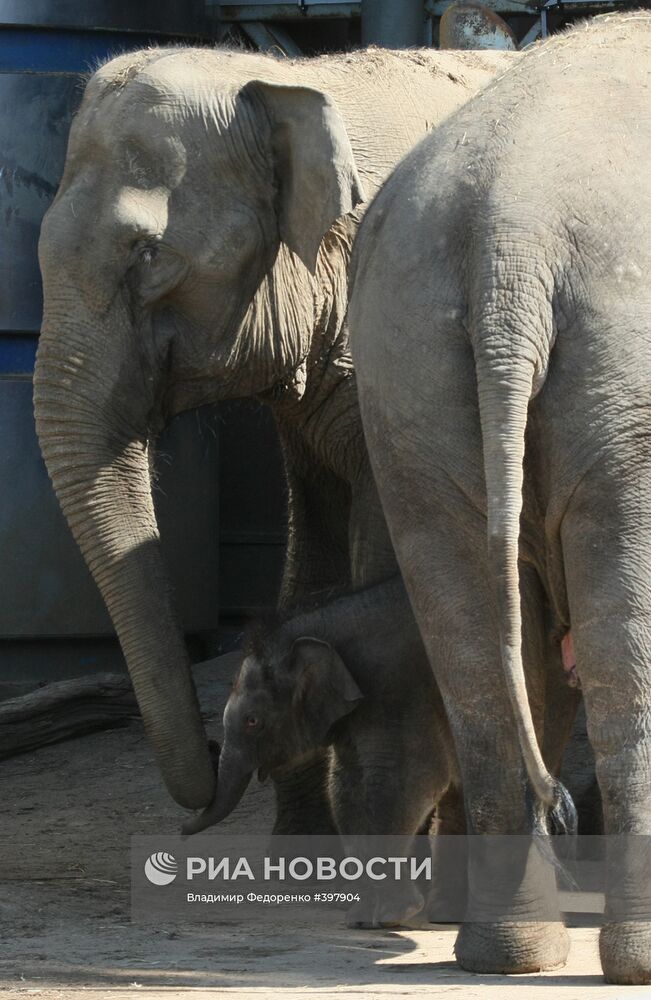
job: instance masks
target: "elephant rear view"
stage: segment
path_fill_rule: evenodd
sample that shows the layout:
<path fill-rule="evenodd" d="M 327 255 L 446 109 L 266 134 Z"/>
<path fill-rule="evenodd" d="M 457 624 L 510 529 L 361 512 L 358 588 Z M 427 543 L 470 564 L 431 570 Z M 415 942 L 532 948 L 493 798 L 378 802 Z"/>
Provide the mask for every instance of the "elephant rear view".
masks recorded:
<path fill-rule="evenodd" d="M 651 16 L 639 13 L 601 18 L 540 45 L 451 118 L 402 162 L 368 211 L 356 245 L 349 317 L 367 443 L 396 551 L 454 732 L 472 832 L 518 834 L 540 826 L 545 812 L 571 819 L 572 805 L 541 759 L 542 719 L 529 706 L 548 669 L 539 635 L 550 633 L 545 608 L 553 609 L 552 629 L 580 677 L 604 810 L 606 834 L 651 834 L 651 285 L 651 112 Z M 525 869 L 506 887 L 523 919 L 503 921 L 502 899 L 488 895 L 491 858 L 470 865 L 471 915 L 460 931 L 455 951 L 462 966 L 484 972 L 524 971 L 559 965 L 569 945 L 559 920 L 529 918 L 549 887 L 549 873 Z M 606 977 L 621 984 L 651 982 L 651 892 L 638 837 L 612 843 L 601 956 Z M 522 609 L 538 606 L 538 618 L 523 628 Z"/>
<path fill-rule="evenodd" d="M 395 572 L 395 561 L 365 453 L 345 321 L 348 264 L 357 208 L 422 134 L 471 96 L 509 61 L 509 53 L 361 53 L 291 61 L 251 53 L 174 47 L 130 53 L 105 64 L 92 77 L 72 128 L 62 184 L 43 224 L 39 250 L 44 289 L 44 319 L 34 380 L 36 424 L 42 451 L 61 506 L 105 600 L 123 648 L 150 741 L 171 795 L 183 806 L 197 808 L 212 802 L 215 781 L 180 631 L 161 557 L 149 475 L 149 449 L 162 426 L 179 412 L 230 397 L 256 396 L 272 406 L 279 428 L 289 484 L 290 538 L 281 601 L 289 607 L 317 594 L 375 582 Z"/>

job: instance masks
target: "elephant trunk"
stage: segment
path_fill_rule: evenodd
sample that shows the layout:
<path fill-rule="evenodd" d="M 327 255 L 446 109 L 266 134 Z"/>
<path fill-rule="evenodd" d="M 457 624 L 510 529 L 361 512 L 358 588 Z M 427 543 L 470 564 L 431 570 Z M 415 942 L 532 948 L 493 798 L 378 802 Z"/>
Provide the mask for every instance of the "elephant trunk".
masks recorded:
<path fill-rule="evenodd" d="M 248 786 L 254 770 L 254 765 L 239 751 L 230 749 L 227 741 L 220 754 L 219 761 L 216 793 L 212 803 L 199 814 L 186 821 L 182 828 L 182 834 L 187 835 L 196 834 L 222 821 L 236 808 Z"/>
<path fill-rule="evenodd" d="M 175 619 L 161 551 L 151 491 L 146 430 L 135 433 L 133 396 L 147 398 L 147 388 L 121 389 L 118 384 L 125 371 L 143 370 L 142 359 L 123 357 L 128 336 L 106 320 L 101 326 L 53 322 L 51 310 L 40 341 L 34 381 L 36 427 L 43 456 L 64 514 L 105 601 L 121 643 L 147 733 L 168 790 L 181 806 L 199 809 L 213 800 L 215 781 L 182 632 Z"/>

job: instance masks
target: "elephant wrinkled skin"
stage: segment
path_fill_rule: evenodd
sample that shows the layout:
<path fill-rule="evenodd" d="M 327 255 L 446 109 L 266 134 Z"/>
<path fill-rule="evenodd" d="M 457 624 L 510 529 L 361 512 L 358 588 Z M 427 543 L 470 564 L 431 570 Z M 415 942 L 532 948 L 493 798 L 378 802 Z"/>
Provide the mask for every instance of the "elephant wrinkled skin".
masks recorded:
<path fill-rule="evenodd" d="M 34 380 L 36 425 L 41 448 L 61 506 L 105 600 L 123 648 L 149 738 L 171 795 L 186 808 L 206 807 L 214 797 L 215 779 L 160 551 L 150 485 L 148 451 L 158 431 L 175 413 L 229 397 L 257 396 L 272 407 L 281 437 L 290 494 L 290 538 L 280 602 L 287 607 L 386 578 L 396 572 L 394 556 L 366 457 L 345 322 L 348 259 L 362 199 L 369 196 L 413 143 L 518 56 L 506 53 L 367 52 L 294 61 L 223 49 L 150 49 L 118 57 L 93 74 L 73 125 L 61 187 L 44 221 L 39 249 L 44 288 L 44 318 Z"/>
<path fill-rule="evenodd" d="M 627 841 L 609 838 L 610 863 L 600 955 L 606 979 L 623 984 L 651 982 L 651 884 L 639 854 L 651 829 L 651 218 L 651 16 L 641 13 L 598 18 L 527 52 L 519 63 L 429 136 L 399 166 L 365 215 L 353 257 L 349 321 L 365 433 L 394 546 L 453 728 L 471 832 L 518 834 L 532 827 L 525 791 L 527 776 L 540 808 L 560 811 L 562 792 L 541 761 L 526 696 L 522 662 L 531 685 L 538 669 L 520 611 L 539 587 L 553 610 L 557 637 L 571 633 L 603 804 L 605 833 L 629 835 Z M 491 973 L 553 967 L 564 960 L 568 944 L 560 922 L 499 923 L 493 901 L 486 896 L 486 869 L 470 861 L 470 896 L 481 919 L 463 925 L 455 949 L 464 967 Z M 524 876 L 517 890 L 524 920 L 546 887 Z"/>

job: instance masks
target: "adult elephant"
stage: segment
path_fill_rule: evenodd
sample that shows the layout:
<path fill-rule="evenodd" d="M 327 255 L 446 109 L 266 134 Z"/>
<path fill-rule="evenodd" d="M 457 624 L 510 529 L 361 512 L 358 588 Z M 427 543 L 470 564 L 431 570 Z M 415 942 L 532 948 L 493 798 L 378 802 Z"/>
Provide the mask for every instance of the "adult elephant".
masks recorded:
<path fill-rule="evenodd" d="M 93 74 L 72 128 L 63 180 L 43 225 L 40 247 L 45 309 L 34 383 L 37 430 L 44 458 L 64 512 L 109 609 L 127 661 L 148 735 L 170 793 L 183 807 L 205 807 L 213 799 L 215 780 L 184 647 L 161 558 L 150 485 L 149 450 L 158 431 L 175 413 L 229 397 L 257 396 L 272 407 L 282 440 L 290 494 L 290 540 L 280 602 L 287 606 L 313 600 L 321 593 L 374 582 L 395 572 L 394 557 L 366 457 L 345 323 L 348 261 L 358 206 L 418 138 L 468 98 L 509 62 L 509 53 L 366 52 L 290 62 L 242 52 L 174 48 L 134 52 L 111 61 Z M 319 761 L 278 789 L 280 813 L 291 812 L 291 801 L 322 792 Z"/>
<path fill-rule="evenodd" d="M 520 608 L 541 588 L 540 615 L 548 603 L 570 668 L 574 648 L 603 803 L 605 833 L 639 835 L 611 839 L 605 923 L 600 938 L 602 966 L 610 982 L 651 982 L 651 892 L 645 846 L 651 830 L 651 291 L 651 122 L 648 97 L 651 80 L 651 16 L 642 13 L 600 18 L 537 47 L 405 158 L 367 213 L 357 242 L 349 319 L 367 443 L 396 552 L 453 728 L 471 832 L 518 834 L 532 829 L 532 814 L 525 791 L 528 777 L 540 829 L 544 811 L 562 821 L 570 804 L 541 759 L 525 684 L 539 668 L 528 652 Z M 485 973 L 550 968 L 564 960 L 569 942 L 559 917 L 527 920 L 550 885 L 524 868 L 511 883 L 513 920 L 503 920 L 502 897 L 488 891 L 494 871 L 479 836 L 469 870 L 472 907 L 455 945 L 459 963 Z"/>

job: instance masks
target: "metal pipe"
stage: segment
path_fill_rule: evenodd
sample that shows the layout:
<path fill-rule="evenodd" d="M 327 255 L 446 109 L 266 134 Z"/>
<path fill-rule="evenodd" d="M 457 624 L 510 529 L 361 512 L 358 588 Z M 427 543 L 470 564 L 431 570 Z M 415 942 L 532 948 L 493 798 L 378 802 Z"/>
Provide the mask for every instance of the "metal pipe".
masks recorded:
<path fill-rule="evenodd" d="M 423 0 L 362 0 L 362 44 L 391 48 L 402 48 L 422 46 L 424 37 L 425 16 Z"/>

